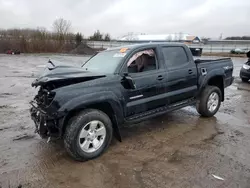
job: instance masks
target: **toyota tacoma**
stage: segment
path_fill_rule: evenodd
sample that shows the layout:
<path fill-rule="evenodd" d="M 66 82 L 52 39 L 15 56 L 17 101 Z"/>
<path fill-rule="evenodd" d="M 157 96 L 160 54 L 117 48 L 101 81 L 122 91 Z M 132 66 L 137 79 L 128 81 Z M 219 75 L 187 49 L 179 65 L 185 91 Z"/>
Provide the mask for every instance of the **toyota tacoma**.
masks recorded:
<path fill-rule="evenodd" d="M 36 127 L 36 132 L 44 138 L 54 137 L 63 139 L 65 147 L 70 156 L 79 161 L 83 161 L 95 158 L 101 155 L 109 146 L 113 135 L 121 141 L 120 129 L 122 125 L 129 123 L 137 123 L 150 118 L 175 110 L 191 105 L 196 105 L 197 110 L 200 115 L 206 117 L 211 117 L 217 112 L 221 104 L 224 100 L 224 89 L 233 83 L 233 64 L 230 58 L 211 60 L 194 60 L 191 51 L 185 44 L 171 43 L 145 43 L 109 49 L 98 53 L 81 66 L 77 67 L 71 66 L 49 61 L 47 66 L 43 73 L 32 84 L 33 87 L 38 87 L 38 93 L 31 102 L 31 106 L 30 113 Z"/>

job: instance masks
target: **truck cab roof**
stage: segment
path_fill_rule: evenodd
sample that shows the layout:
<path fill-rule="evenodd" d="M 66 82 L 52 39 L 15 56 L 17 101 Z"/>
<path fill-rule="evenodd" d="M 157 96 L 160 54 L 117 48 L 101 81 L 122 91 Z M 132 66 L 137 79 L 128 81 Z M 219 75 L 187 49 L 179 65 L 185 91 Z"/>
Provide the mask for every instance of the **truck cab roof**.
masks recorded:
<path fill-rule="evenodd" d="M 186 45 L 182 43 L 178 43 L 164 42 L 152 42 L 148 43 L 142 43 L 127 45 L 122 46 L 118 47 L 115 47 L 109 48 L 106 50 L 105 51 L 119 50 L 125 48 L 130 49 L 128 50 L 132 50 L 143 47 L 155 47 L 159 45 L 163 45 L 176 46 L 186 46 Z"/>

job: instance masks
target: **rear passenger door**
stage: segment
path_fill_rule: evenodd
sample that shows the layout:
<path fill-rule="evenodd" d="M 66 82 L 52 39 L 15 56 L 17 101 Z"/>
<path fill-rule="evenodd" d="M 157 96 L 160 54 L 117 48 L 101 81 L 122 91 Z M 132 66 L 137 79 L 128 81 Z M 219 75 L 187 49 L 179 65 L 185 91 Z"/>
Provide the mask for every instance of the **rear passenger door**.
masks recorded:
<path fill-rule="evenodd" d="M 195 64 L 193 61 L 193 59 L 189 59 L 185 49 L 183 46 L 162 46 L 162 51 L 166 68 L 167 68 L 167 72 L 166 76 L 167 78 L 167 82 L 166 89 L 169 95 L 168 100 L 168 104 L 171 104 L 176 103 L 191 98 L 196 95 L 197 89 L 197 69 Z"/>

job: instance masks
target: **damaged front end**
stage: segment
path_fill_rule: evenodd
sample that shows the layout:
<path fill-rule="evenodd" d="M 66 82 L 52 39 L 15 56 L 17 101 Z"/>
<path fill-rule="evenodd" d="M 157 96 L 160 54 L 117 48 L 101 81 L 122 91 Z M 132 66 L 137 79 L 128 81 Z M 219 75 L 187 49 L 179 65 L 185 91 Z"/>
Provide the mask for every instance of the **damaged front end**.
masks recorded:
<path fill-rule="evenodd" d="M 58 91 L 59 88 L 64 88 L 67 86 L 101 78 L 106 76 L 102 74 L 95 74 L 87 71 L 80 67 L 77 67 L 53 63 L 49 60 L 49 65 L 54 65 L 51 67 L 46 67 L 44 71 L 39 78 L 38 78 L 30 85 L 33 87 L 39 87 L 38 93 L 30 103 L 32 107 L 31 107 L 30 111 L 31 117 L 35 124 L 36 128 L 36 132 L 40 134 L 42 138 L 49 137 L 59 137 L 62 135 L 61 124 L 61 120 L 65 117 L 65 112 L 59 112 L 60 107 L 67 101 L 71 100 L 72 94 L 70 97 L 68 93 L 72 93 L 72 89 L 67 89 Z M 56 96 L 60 95 L 56 100 Z"/>
<path fill-rule="evenodd" d="M 50 106 L 52 102 L 55 95 L 56 94 L 43 87 L 40 87 L 38 93 L 35 97 L 30 103 L 32 107 L 31 106 L 30 111 L 31 117 L 35 124 L 36 128 L 35 132 L 39 134 L 42 138 L 51 137 L 49 136 L 57 137 L 59 136 L 58 121 L 57 117 L 58 115 L 57 113 L 52 111 Z"/>

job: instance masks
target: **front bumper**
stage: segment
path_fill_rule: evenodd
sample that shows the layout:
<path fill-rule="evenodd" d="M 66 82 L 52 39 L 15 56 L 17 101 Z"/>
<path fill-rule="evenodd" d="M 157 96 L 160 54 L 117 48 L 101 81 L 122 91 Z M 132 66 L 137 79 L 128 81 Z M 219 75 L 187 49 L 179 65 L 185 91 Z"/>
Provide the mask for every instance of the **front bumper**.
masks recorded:
<path fill-rule="evenodd" d="M 59 119 L 56 112 L 52 114 L 50 113 L 45 109 L 40 108 L 35 101 L 31 101 L 30 103 L 32 107 L 30 108 L 30 112 L 31 118 L 34 122 L 35 126 L 35 132 L 39 134 L 42 138 L 51 137 L 49 136 L 57 137 L 60 135 L 59 132 L 58 125 Z"/>
<path fill-rule="evenodd" d="M 246 70 L 248 69 L 241 68 L 240 73 L 240 78 L 243 78 L 250 79 L 250 69 Z"/>

